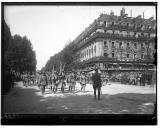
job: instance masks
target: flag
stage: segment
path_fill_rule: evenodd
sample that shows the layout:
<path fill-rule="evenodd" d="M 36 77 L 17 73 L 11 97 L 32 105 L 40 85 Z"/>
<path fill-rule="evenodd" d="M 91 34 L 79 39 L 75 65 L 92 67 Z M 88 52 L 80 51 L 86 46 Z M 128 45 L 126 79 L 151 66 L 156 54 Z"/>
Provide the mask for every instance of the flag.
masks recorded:
<path fill-rule="evenodd" d="M 60 69 L 59 74 L 63 73 L 62 72 L 62 63 L 60 63 Z"/>
<path fill-rule="evenodd" d="M 52 73 L 53 75 L 54 73 L 54 66 L 53 64 Z"/>
<path fill-rule="evenodd" d="M 63 67 L 63 71 L 64 71 L 65 65 L 64 63 Z"/>

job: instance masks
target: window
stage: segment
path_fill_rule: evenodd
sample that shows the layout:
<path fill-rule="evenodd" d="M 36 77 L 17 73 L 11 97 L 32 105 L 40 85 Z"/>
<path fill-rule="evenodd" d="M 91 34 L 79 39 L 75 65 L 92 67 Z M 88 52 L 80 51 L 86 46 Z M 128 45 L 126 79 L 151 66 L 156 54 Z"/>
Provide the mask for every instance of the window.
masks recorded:
<path fill-rule="evenodd" d="M 119 43 L 119 48 L 123 47 L 122 46 L 122 42 Z"/>
<path fill-rule="evenodd" d="M 91 54 L 91 50 L 89 48 L 89 57 Z"/>
<path fill-rule="evenodd" d="M 127 23 L 127 27 L 129 27 L 129 23 Z"/>
<path fill-rule="evenodd" d="M 105 33 L 108 31 L 104 30 L 104 34 Z"/>
<path fill-rule="evenodd" d="M 124 22 L 123 25 L 124 26 L 127 24 Z"/>
<path fill-rule="evenodd" d="M 96 44 L 94 47 L 94 51 L 96 54 Z"/>
<path fill-rule="evenodd" d="M 104 56 L 107 56 L 107 53 L 104 53 Z"/>
<path fill-rule="evenodd" d="M 141 53 L 141 59 L 145 58 L 144 57 L 143 53 L 142 55 Z"/>
<path fill-rule="evenodd" d="M 127 58 L 129 58 L 129 54 L 127 54 Z"/>
<path fill-rule="evenodd" d="M 143 26 L 143 24 L 141 24 L 141 29 Z"/>
<path fill-rule="evenodd" d="M 127 43 L 127 47 L 129 47 L 129 43 Z"/>
<path fill-rule="evenodd" d="M 103 25 L 106 25 L 106 21 L 102 22 L 105 24 Z"/>
<path fill-rule="evenodd" d="M 112 54 L 112 58 L 114 58 L 115 54 L 113 52 Z"/>
<path fill-rule="evenodd" d="M 134 54 L 134 60 L 136 58 L 136 54 Z"/>
<path fill-rule="evenodd" d="M 114 47 L 114 42 L 112 42 L 112 47 Z"/>
<path fill-rule="evenodd" d="M 104 46 L 106 47 L 107 46 L 107 42 L 105 40 L 104 42 Z"/>
<path fill-rule="evenodd" d="M 114 22 L 112 22 L 112 26 L 114 26 Z"/>
<path fill-rule="evenodd" d="M 146 47 L 148 44 L 148 42 L 145 42 Z"/>
<path fill-rule="evenodd" d="M 148 33 L 148 37 L 150 37 L 150 35 L 152 34 Z"/>
<path fill-rule="evenodd" d="M 141 45 L 141 48 L 143 48 L 143 42 Z"/>
<path fill-rule="evenodd" d="M 144 37 L 144 33 L 141 33 L 141 36 Z"/>
<path fill-rule="evenodd" d="M 134 43 L 134 47 L 137 48 L 137 43 Z"/>

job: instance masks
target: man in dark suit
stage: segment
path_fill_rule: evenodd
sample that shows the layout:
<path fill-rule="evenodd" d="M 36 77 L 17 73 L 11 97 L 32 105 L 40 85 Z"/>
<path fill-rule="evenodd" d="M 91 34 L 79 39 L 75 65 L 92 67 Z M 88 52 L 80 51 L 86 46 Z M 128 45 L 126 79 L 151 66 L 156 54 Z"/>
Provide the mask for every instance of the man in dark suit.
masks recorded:
<path fill-rule="evenodd" d="M 102 86 L 101 83 L 101 77 L 99 73 L 98 74 L 98 70 L 96 67 L 95 72 L 92 77 L 93 85 L 94 93 L 94 97 L 96 100 L 96 90 L 98 90 L 98 100 L 100 100 L 100 96 L 101 86 Z"/>

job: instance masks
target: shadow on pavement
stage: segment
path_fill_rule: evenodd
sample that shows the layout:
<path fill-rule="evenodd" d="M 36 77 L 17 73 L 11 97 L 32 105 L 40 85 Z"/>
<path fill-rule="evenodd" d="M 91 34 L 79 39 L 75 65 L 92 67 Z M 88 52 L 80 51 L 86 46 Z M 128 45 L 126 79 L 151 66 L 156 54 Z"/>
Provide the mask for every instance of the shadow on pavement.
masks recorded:
<path fill-rule="evenodd" d="M 58 97 L 50 96 L 46 97 L 41 95 L 37 95 L 37 93 L 41 94 L 39 90 L 31 88 L 24 89 L 15 87 L 9 94 L 7 94 L 4 98 L 3 103 L 3 107 L 2 112 L 5 113 L 17 113 L 26 114 L 24 113 L 31 114 L 152 114 L 154 111 L 154 104 L 156 101 L 156 95 L 154 94 L 147 94 L 125 93 L 121 93 L 113 95 L 111 95 L 105 94 L 101 95 L 101 100 L 95 100 L 93 95 L 89 95 L 86 93 L 85 95 L 81 95 L 69 94 L 69 92 L 67 92 L 63 94 L 62 93 L 60 94 L 64 96 L 62 97 Z M 74 93 L 79 93 L 79 91 L 78 91 Z M 48 91 L 45 93 L 49 93 Z"/>

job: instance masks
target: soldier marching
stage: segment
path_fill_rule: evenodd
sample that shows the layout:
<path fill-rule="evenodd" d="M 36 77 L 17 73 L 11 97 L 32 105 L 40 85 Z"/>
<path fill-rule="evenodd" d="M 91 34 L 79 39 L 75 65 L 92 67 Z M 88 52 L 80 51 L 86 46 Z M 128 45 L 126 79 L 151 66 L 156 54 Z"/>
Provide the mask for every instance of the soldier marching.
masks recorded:
<path fill-rule="evenodd" d="M 71 71 L 65 72 L 63 71 L 59 73 L 55 71 L 53 72 L 45 72 L 27 73 L 23 73 L 21 77 L 23 81 L 23 85 L 27 88 L 29 86 L 36 85 L 41 91 L 42 95 L 44 95 L 46 91 L 46 88 L 49 89 L 49 92 L 54 94 L 60 91 L 62 93 L 67 93 L 65 92 L 74 93 L 76 92 L 76 87 L 78 82 L 79 83 L 81 87 L 80 86 L 80 91 L 84 93 L 85 93 L 87 84 L 91 84 L 93 85 L 94 93 L 94 97 L 96 100 L 96 90 L 98 90 L 98 101 L 100 98 L 101 93 L 102 95 L 102 89 L 101 91 L 102 86 L 109 85 L 108 82 L 111 81 L 117 80 L 123 84 L 129 83 L 127 84 L 132 85 L 134 85 L 145 86 L 145 82 L 151 83 L 152 79 L 149 75 L 149 74 L 141 72 L 129 72 L 131 73 L 124 72 L 114 75 L 113 73 L 112 76 L 108 73 L 102 72 L 97 68 L 95 68 L 89 71 Z M 93 70 L 94 72 L 94 73 L 92 72 Z M 100 71 L 99 73 L 97 72 Z"/>

